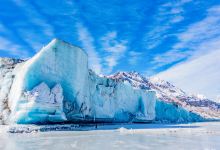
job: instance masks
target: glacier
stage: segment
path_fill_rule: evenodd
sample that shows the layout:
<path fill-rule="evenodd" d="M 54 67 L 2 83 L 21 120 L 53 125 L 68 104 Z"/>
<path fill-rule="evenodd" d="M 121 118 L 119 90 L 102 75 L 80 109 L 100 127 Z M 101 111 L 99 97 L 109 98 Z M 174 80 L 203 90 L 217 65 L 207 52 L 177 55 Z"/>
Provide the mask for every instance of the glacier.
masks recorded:
<path fill-rule="evenodd" d="M 129 83 L 125 83 L 119 80 L 106 77 L 101 77 L 97 75 L 91 70 L 88 69 L 88 55 L 81 49 L 63 41 L 54 38 L 48 45 L 44 47 L 34 56 L 27 61 L 2 58 L 0 59 L 1 71 L 0 73 L 2 82 L 0 84 L 0 110 L 1 114 L 0 119 L 2 124 L 10 124 L 14 123 L 23 124 L 43 124 L 65 122 L 70 122 L 74 123 L 83 122 L 148 122 L 155 119 L 155 115 L 156 95 L 155 91 L 149 90 L 136 89 Z"/>
<path fill-rule="evenodd" d="M 169 103 L 162 101 L 158 99 L 156 102 L 156 116 L 155 120 L 162 123 L 182 123 L 193 122 L 197 122 L 208 121 L 208 119 L 201 116 L 201 114 L 197 114 L 193 112 L 191 112 L 184 108 L 174 103 Z"/>
<path fill-rule="evenodd" d="M 191 95 L 176 87 L 170 83 L 161 79 L 153 77 L 147 78 L 139 74 L 138 72 L 133 71 L 131 72 L 119 72 L 107 77 L 114 79 L 120 80 L 125 83 L 130 83 L 134 88 L 148 91 L 149 90 L 154 90 L 156 93 L 156 104 L 155 111 L 156 113 L 155 122 L 168 123 L 181 123 L 196 122 L 207 121 L 220 120 L 220 104 L 210 100 L 204 97 L 199 99 L 197 96 Z"/>
<path fill-rule="evenodd" d="M 212 101 L 203 97 L 198 97 L 188 94 L 166 81 L 156 78 L 146 78 L 135 72 L 119 72 L 113 75 L 105 76 L 99 76 L 88 68 L 88 57 L 85 51 L 80 48 L 58 39 L 54 39 L 48 45 L 44 47 L 34 56 L 27 60 L 23 60 L 8 58 L 0 58 L 0 124 L 39 124 L 72 123 L 115 123 L 144 122 L 179 123 L 218 120 L 220 119 L 220 104 Z"/>
<path fill-rule="evenodd" d="M 59 84 L 55 85 L 51 90 L 45 83 L 41 83 L 41 84 L 35 87 L 34 88 L 34 89 L 30 91 L 24 92 L 18 103 L 15 111 L 12 117 L 11 118 L 18 123 L 33 123 L 50 122 L 62 122 L 67 120 L 65 115 L 63 111 L 63 90 L 62 88 Z"/>

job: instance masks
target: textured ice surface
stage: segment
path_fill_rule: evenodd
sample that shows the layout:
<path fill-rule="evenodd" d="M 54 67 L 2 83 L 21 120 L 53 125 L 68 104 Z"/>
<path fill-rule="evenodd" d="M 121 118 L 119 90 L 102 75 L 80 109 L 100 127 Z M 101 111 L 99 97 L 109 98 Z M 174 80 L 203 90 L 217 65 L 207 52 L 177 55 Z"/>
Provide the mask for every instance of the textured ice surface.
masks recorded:
<path fill-rule="evenodd" d="M 88 75 L 87 60 L 87 56 L 85 52 L 78 48 L 70 45 L 58 40 L 54 40 L 50 43 L 32 58 L 24 63 L 17 70 L 15 79 L 12 86 L 9 98 L 9 104 L 13 113 L 16 113 L 16 108 L 19 103 L 22 99 L 21 98 L 24 92 L 32 90 L 33 88 L 43 82 L 49 86 L 50 88 L 56 85 L 56 84 L 60 84 L 63 89 L 64 97 L 65 95 L 65 100 L 74 101 L 77 96 L 81 98 L 78 98 L 79 102 L 88 90 L 85 88 L 86 84 Z"/>
<path fill-rule="evenodd" d="M 139 89 L 148 90 L 152 90 L 156 91 L 157 100 L 156 105 L 156 121 L 163 122 L 176 122 L 174 123 L 183 122 L 206 121 L 215 120 L 219 120 L 220 118 L 220 104 L 205 98 L 198 98 L 194 96 L 192 96 L 178 88 L 166 81 L 162 80 L 158 78 L 152 78 L 148 79 L 140 75 L 139 73 L 135 72 L 119 72 L 115 74 L 108 77 L 110 78 L 120 80 L 124 82 L 125 83 L 130 83 L 134 88 Z"/>
<path fill-rule="evenodd" d="M 14 76 L 15 78 L 14 69 L 18 64 L 19 63 L 24 62 L 21 60 L 6 58 L 0 58 L 0 124 L 6 123 L 10 120 L 8 120 L 10 113 L 10 108 L 8 104 L 8 99 L 9 93 L 11 89 L 11 86 L 13 82 Z"/>
<path fill-rule="evenodd" d="M 92 72 L 90 72 L 90 80 L 89 78 L 90 84 L 89 82 L 90 99 L 92 99 L 92 104 L 94 109 L 93 111 L 94 115 L 98 118 L 109 118 L 117 122 L 127 122 L 132 120 L 133 118 L 133 121 L 149 121 L 154 119 L 155 117 L 155 103 L 156 99 L 154 91 L 146 91 L 138 89 L 134 89 L 134 88 L 131 84 L 127 83 L 127 84 L 121 81 L 114 80 L 109 78 L 103 78 L 98 76 Z M 104 96 L 104 101 L 103 99 Z"/>
<path fill-rule="evenodd" d="M 180 106 L 179 106 L 174 103 L 169 103 L 159 100 L 157 100 L 156 105 L 156 119 L 154 120 L 161 122 L 168 122 L 177 123 L 188 122 L 192 122 L 205 121 L 205 118 L 204 118 L 197 114 L 192 112 L 190 112 Z"/>
<path fill-rule="evenodd" d="M 15 66 L 15 69 L 9 72 L 13 74 L 13 77 L 8 77 L 10 83 L 5 83 L 6 86 L 2 85 L 2 87 L 6 89 L 4 93 L 7 100 L 7 106 L 9 110 L 10 120 L 13 123 L 47 123 L 71 121 L 72 122 L 141 122 L 152 121 L 155 117 L 155 92 L 136 89 L 128 83 L 127 84 L 120 81 L 104 77 L 100 77 L 88 69 L 87 54 L 79 48 L 59 40 L 56 39 L 51 42 L 32 58 Z M 3 82 L 7 82 L 5 78 Z"/>
<path fill-rule="evenodd" d="M 18 102 L 15 112 L 11 119 L 17 122 L 18 123 L 38 123 L 57 122 L 61 122 L 66 121 L 66 118 L 64 113 L 63 112 L 63 92 L 62 88 L 59 84 L 55 85 L 51 90 L 45 83 L 41 83 L 40 85 L 36 86 L 33 90 L 25 92 L 24 93 L 21 98 Z"/>

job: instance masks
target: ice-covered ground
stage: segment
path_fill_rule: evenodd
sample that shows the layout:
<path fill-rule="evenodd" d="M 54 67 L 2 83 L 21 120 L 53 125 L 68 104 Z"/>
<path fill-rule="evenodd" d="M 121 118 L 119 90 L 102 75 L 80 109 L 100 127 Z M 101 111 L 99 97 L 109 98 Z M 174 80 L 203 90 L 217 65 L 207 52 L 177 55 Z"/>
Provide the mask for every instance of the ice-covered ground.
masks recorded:
<path fill-rule="evenodd" d="M 38 150 L 51 149 L 55 150 L 90 149 L 132 149 L 162 149 L 164 150 L 169 149 L 173 150 L 174 149 L 187 149 L 212 150 L 219 149 L 220 145 L 220 122 L 203 122 L 205 123 L 182 124 L 138 124 L 110 125 L 100 126 L 102 125 L 94 126 L 90 126 L 77 128 L 85 131 L 66 131 L 36 132 L 20 134 L 19 133 L 13 134 L 5 132 L 8 130 L 8 126 L 0 126 L 0 149 L 3 150 Z M 31 128 L 37 128 L 37 126 L 28 126 Z"/>

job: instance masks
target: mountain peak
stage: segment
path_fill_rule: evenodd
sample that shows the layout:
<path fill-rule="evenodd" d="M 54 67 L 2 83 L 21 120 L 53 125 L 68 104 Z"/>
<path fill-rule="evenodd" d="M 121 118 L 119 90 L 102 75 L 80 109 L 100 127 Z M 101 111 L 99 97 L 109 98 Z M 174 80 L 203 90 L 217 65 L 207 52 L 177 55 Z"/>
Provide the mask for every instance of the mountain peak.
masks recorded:
<path fill-rule="evenodd" d="M 121 71 L 119 72 L 118 72 L 112 75 L 108 76 L 110 78 L 119 79 L 128 78 L 137 80 L 142 81 L 148 80 L 146 78 L 139 73 L 135 71 L 125 72 L 126 71 Z"/>

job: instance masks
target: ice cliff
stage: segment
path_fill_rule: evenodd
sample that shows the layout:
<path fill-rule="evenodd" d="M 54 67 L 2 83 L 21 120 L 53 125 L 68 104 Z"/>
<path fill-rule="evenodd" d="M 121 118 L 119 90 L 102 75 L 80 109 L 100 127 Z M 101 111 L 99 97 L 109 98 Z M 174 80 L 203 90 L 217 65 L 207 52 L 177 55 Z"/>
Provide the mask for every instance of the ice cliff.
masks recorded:
<path fill-rule="evenodd" d="M 32 123 L 37 124 L 60 123 L 73 122 L 71 123 L 106 122 L 148 122 L 152 120 L 162 122 L 190 122 L 212 120 L 220 120 L 220 104 L 200 96 L 199 98 L 188 94 L 166 81 L 156 78 L 151 78 L 147 79 L 136 72 L 119 72 L 113 75 L 101 77 L 88 68 L 88 56 L 83 50 L 60 40 L 55 39 L 46 46 L 42 48 L 35 56 L 30 59 L 25 61 L 16 59 L 4 58 L 0 58 L 0 124 L 7 124 L 16 123 L 25 124 Z"/>
<path fill-rule="evenodd" d="M 0 81 L 0 118 L 1 122 L 6 124 L 9 123 L 38 123 L 43 124 L 47 123 L 68 122 L 145 122 L 154 120 L 155 116 L 155 109 L 156 99 L 155 92 L 150 90 L 144 90 L 135 88 L 129 83 L 125 83 L 119 80 L 106 77 L 100 77 L 88 69 L 87 54 L 81 49 L 60 40 L 55 39 L 46 46 L 42 48 L 34 57 L 26 61 L 2 58 L 0 60 Z"/>
<path fill-rule="evenodd" d="M 115 74 L 108 77 L 110 78 L 120 80 L 123 82 L 129 83 L 135 88 L 145 90 L 155 90 L 157 98 L 155 110 L 156 112 L 156 116 L 155 120 L 161 122 L 171 122 L 175 123 L 180 122 L 195 122 L 199 121 L 220 120 L 220 104 L 203 97 L 203 98 L 191 95 L 176 87 L 170 83 L 166 81 L 162 80 L 158 78 L 146 78 L 142 76 L 136 72 L 119 72 Z"/>

